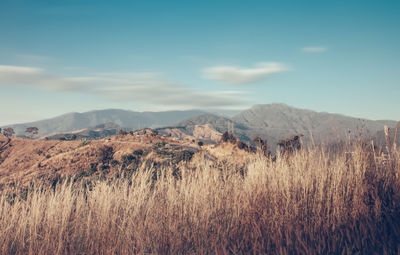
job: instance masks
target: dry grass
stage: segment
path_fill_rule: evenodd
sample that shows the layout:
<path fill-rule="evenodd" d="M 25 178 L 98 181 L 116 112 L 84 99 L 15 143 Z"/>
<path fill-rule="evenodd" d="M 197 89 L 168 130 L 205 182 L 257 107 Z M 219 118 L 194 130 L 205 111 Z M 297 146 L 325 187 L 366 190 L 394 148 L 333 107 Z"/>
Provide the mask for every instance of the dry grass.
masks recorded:
<path fill-rule="evenodd" d="M 135 173 L 131 180 L 121 179 L 99 182 L 85 186 L 65 182 L 53 188 L 38 184 L 30 189 L 27 194 L 13 198 L 9 196 L 11 190 L 5 189 L 0 194 L 0 254 L 142 254 L 146 253 L 159 254 L 239 254 L 243 253 L 294 254 L 338 254 L 361 253 L 396 254 L 400 243 L 400 168 L 399 151 L 393 152 L 390 159 L 383 162 L 377 161 L 371 149 L 354 146 L 351 153 L 331 153 L 321 149 L 300 152 L 288 159 L 278 157 L 275 163 L 259 155 L 254 156 L 244 170 L 240 171 L 234 167 L 234 159 L 216 167 L 213 163 L 202 160 L 195 161 L 195 169 L 183 169 L 178 179 L 171 169 L 160 170 L 156 182 L 151 169 L 143 169 Z"/>

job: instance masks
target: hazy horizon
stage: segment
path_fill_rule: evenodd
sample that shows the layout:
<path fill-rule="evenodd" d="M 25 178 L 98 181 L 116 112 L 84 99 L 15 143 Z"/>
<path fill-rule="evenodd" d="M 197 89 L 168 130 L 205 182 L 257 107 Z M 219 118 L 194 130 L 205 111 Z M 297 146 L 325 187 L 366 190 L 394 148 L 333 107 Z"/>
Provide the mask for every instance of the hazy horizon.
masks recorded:
<path fill-rule="evenodd" d="M 331 2 L 309 1 L 304 2 L 284 1 L 207 1 L 197 2 L 175 1 L 162 2 L 84 1 L 6 1 L 0 3 L 0 30 L 2 37 L 0 41 L 0 126 L 46 119 L 72 112 L 83 112 L 102 109 L 122 109 L 136 111 L 158 111 L 196 109 L 209 111 L 244 110 L 256 104 L 282 103 L 298 108 L 375 120 L 399 120 L 400 33 L 398 32 L 400 3 L 389 1 L 339 1 Z"/>
<path fill-rule="evenodd" d="M 129 109 L 114 108 L 100 109 L 94 109 L 86 111 L 74 112 L 69 112 L 63 113 L 45 118 L 38 119 L 30 121 L 17 122 L 11 123 L 2 124 L 0 120 L 0 127 L 7 127 L 7 126 L 23 124 L 51 119 L 65 115 L 76 113 L 82 114 L 84 113 L 100 111 L 117 110 L 137 112 L 141 113 L 152 112 L 162 112 L 185 111 L 203 111 L 207 113 L 214 114 L 221 116 L 224 116 L 230 118 L 242 112 L 251 108 L 256 105 L 254 105 L 247 108 L 235 110 L 222 110 L 224 109 L 216 110 L 193 109 L 179 110 L 173 110 L 175 109 L 167 110 L 141 111 L 137 111 Z M 308 110 L 316 112 L 321 113 L 335 114 L 354 118 L 370 120 L 375 121 L 399 121 L 394 119 L 370 119 L 357 116 L 353 116 L 345 114 L 333 112 L 321 111 L 310 109 L 294 107 L 294 106 L 282 103 L 275 102 L 268 104 L 255 104 L 258 105 L 268 105 L 281 104 L 297 109 L 304 110 Z"/>

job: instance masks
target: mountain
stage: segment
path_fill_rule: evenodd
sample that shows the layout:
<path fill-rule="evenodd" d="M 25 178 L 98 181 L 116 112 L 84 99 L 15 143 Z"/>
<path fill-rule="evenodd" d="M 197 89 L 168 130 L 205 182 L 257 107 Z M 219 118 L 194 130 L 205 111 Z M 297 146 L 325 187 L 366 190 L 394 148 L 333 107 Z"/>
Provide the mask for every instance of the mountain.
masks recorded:
<path fill-rule="evenodd" d="M 313 141 L 316 143 L 333 143 L 351 138 L 360 137 L 375 139 L 378 133 L 383 130 L 384 126 L 394 127 L 397 122 L 388 120 L 377 121 L 350 117 L 338 114 L 327 113 L 295 108 L 284 104 L 266 104 L 262 105 L 256 105 L 238 114 L 231 119 L 210 114 L 201 115 L 193 117 L 178 124 L 176 126 L 185 131 L 185 133 L 193 136 L 193 131 L 196 126 L 207 124 L 212 128 L 220 132 L 228 131 L 232 132 L 242 140 L 249 141 L 256 136 L 266 139 L 272 150 L 275 150 L 276 144 L 279 140 L 284 139 L 296 134 L 304 134 L 303 141 L 308 144 Z"/>
<path fill-rule="evenodd" d="M 251 108 L 240 113 L 232 118 L 233 121 L 248 127 L 251 131 L 250 133 L 262 136 L 266 135 L 281 139 L 294 134 L 303 134 L 307 140 L 312 138 L 317 141 L 333 141 L 348 136 L 353 137 L 359 135 L 368 137 L 383 129 L 385 124 L 392 127 L 396 125 L 396 121 L 376 121 L 350 117 L 338 114 L 327 113 L 295 108 L 284 104 L 267 104 L 265 105 L 256 105 Z"/>
<path fill-rule="evenodd" d="M 393 128 L 397 122 L 388 120 L 370 120 L 329 113 L 296 108 L 283 104 L 264 104 L 254 106 L 237 114 L 231 118 L 194 110 L 188 111 L 140 112 L 121 110 L 104 110 L 81 113 L 70 113 L 51 119 L 29 123 L 12 125 L 18 135 L 23 135 L 27 126 L 35 126 L 39 128 L 39 134 L 42 136 L 46 135 L 51 139 L 55 139 L 60 136 L 68 137 L 75 134 L 77 138 L 98 138 L 116 134 L 120 128 L 134 130 L 146 127 L 151 128 L 156 128 L 161 132 L 179 139 L 195 139 L 215 142 L 224 131 L 231 131 L 243 141 L 250 141 L 255 135 L 267 140 L 273 151 L 278 141 L 296 134 L 304 134 L 303 141 L 307 143 L 333 143 L 351 138 L 362 137 L 374 139 L 380 146 L 382 139 L 382 132 L 385 125 Z"/>
<path fill-rule="evenodd" d="M 278 140 L 289 136 L 290 132 L 283 132 L 283 135 L 276 137 L 276 132 L 271 134 L 261 127 L 262 128 L 257 128 L 257 123 L 250 125 L 247 123 L 241 123 L 232 119 L 212 114 L 203 114 L 183 121 L 173 126 L 164 128 L 159 128 L 158 130 L 163 133 L 173 136 L 180 139 L 186 138 L 187 139 L 195 139 L 215 142 L 219 141 L 219 137 L 211 134 L 217 132 L 221 134 L 226 131 L 233 133 L 242 141 L 250 142 L 254 136 L 259 136 L 273 143 L 271 149 L 275 150 L 275 145 Z M 207 130 L 209 134 L 208 137 L 215 137 L 212 139 L 204 139 L 204 130 Z"/>
<path fill-rule="evenodd" d="M 45 139 L 50 140 L 65 140 L 88 139 L 97 139 L 115 135 L 118 134 L 119 130 L 121 129 L 120 126 L 114 123 L 106 123 L 98 125 L 94 127 L 90 127 L 86 129 L 72 131 L 70 132 L 65 132 L 53 134 L 46 136 L 45 135 Z"/>
<path fill-rule="evenodd" d="M 6 126 L 13 128 L 17 135 L 24 135 L 26 127 L 34 126 L 39 129 L 39 135 L 47 135 L 55 133 L 70 132 L 72 131 L 85 129 L 106 123 L 114 123 L 122 128 L 137 129 L 148 127 L 153 128 L 171 125 L 194 116 L 204 114 L 205 112 L 196 110 L 178 111 L 152 112 L 138 112 L 126 110 L 110 109 L 106 110 L 99 110 L 80 113 L 69 113 L 54 118 L 33 122 Z"/>

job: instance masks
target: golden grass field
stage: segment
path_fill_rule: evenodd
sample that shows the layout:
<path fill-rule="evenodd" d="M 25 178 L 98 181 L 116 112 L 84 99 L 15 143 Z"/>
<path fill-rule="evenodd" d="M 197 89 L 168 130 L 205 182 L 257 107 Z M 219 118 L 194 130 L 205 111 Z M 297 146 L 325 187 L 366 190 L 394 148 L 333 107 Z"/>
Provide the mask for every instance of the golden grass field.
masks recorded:
<path fill-rule="evenodd" d="M 177 173 L 173 168 L 155 169 L 144 166 L 133 174 L 131 179 L 117 178 L 89 183 L 73 183 L 65 180 L 53 188 L 40 183 L 33 184 L 24 194 L 11 195 L 15 190 L 4 188 L 0 193 L 0 254 L 245 254 L 398 254 L 400 243 L 400 153 L 397 149 L 383 158 L 368 145 L 352 145 L 335 152 L 319 147 L 299 151 L 292 157 L 277 157 L 275 162 L 259 154 L 249 155 L 245 167 L 238 167 L 233 157 L 216 163 L 197 156 L 190 166 Z"/>

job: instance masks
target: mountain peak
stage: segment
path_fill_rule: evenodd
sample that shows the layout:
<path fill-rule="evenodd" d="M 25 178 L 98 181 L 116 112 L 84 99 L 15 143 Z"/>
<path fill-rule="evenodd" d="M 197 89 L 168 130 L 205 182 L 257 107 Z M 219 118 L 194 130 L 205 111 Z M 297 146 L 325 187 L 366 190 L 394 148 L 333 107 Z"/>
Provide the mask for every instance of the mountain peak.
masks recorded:
<path fill-rule="evenodd" d="M 275 107 L 290 108 L 295 108 L 284 103 L 271 103 L 269 104 L 258 104 L 252 105 L 254 106 L 250 108 L 258 108 L 271 107 Z"/>
<path fill-rule="evenodd" d="M 283 111 L 288 111 L 286 110 L 295 111 L 299 111 L 316 112 L 311 110 L 299 108 L 282 103 L 272 103 L 270 104 L 257 104 L 252 107 L 249 109 L 247 110 L 264 110 Z"/>

